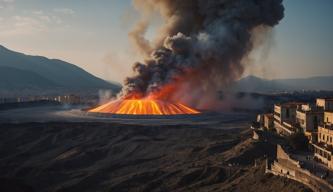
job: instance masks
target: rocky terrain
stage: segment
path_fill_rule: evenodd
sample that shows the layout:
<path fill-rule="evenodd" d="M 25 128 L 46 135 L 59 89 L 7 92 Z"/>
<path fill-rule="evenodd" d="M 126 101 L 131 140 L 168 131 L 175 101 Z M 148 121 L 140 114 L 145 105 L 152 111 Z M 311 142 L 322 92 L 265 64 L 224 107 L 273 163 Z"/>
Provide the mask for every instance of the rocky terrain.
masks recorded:
<path fill-rule="evenodd" d="M 134 191 L 138 192 L 149 191 L 254 191 L 287 191 L 309 191 L 306 187 L 292 181 L 270 175 L 264 174 L 265 162 L 263 158 L 274 154 L 274 147 L 266 143 L 252 140 L 250 130 L 245 128 L 231 129 L 223 129 L 223 125 L 217 129 L 190 125 L 166 126 L 147 126 L 125 125 L 110 123 L 25 123 L 23 124 L 0 124 L 0 187 L 0 191 L 41 192 L 71 192 L 78 191 L 82 192 L 101 191 L 111 192 Z"/>

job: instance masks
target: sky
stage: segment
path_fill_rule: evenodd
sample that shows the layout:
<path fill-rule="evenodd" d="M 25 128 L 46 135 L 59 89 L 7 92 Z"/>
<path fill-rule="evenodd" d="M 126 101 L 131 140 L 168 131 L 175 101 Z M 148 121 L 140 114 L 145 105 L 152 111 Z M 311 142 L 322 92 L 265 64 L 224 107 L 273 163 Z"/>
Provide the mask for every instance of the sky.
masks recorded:
<path fill-rule="evenodd" d="M 122 82 L 125 77 L 131 74 L 131 67 L 134 62 L 140 60 L 140 56 L 131 45 L 128 37 L 128 33 L 138 17 L 138 13 L 133 9 L 131 0 L 0 0 L 0 44 L 12 50 L 32 55 L 38 55 L 65 60 L 76 65 L 101 78 L 112 81 Z M 284 78 L 301 78 L 317 76 L 333 75 L 333 54 L 332 50 L 333 40 L 333 11 L 333 0 L 284 0 L 285 12 L 285 18 L 273 30 L 268 43 L 254 51 L 244 76 L 253 75 L 269 79 Z M 154 25 L 148 32 L 147 37 L 153 38 Z"/>

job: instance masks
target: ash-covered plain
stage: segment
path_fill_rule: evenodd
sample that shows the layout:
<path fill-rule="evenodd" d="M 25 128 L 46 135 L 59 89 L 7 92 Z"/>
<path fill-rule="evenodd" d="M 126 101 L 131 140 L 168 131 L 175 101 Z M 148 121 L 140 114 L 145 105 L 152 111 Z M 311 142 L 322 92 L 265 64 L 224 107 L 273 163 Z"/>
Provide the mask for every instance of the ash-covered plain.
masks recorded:
<path fill-rule="evenodd" d="M 97 192 L 160 191 L 286 191 L 307 191 L 305 187 L 300 184 L 270 175 L 264 174 L 265 162 L 265 157 L 275 154 L 275 146 L 268 143 L 253 140 L 249 125 L 252 115 L 248 114 L 238 115 L 220 115 L 213 118 L 204 120 L 200 123 L 191 123 L 177 119 L 177 123 L 163 123 L 160 119 L 144 124 L 144 120 L 117 120 L 113 119 L 106 121 L 101 119 L 95 120 L 80 118 L 64 118 L 56 114 L 72 110 L 47 109 L 38 107 L 3 111 L 0 115 L 1 119 L 0 130 L 0 191 L 45 192 Z M 41 116 L 35 115 L 32 119 L 25 118 L 23 114 L 33 116 L 32 111 L 39 111 Z M 16 115 L 26 121 L 12 121 Z M 2 118 L 7 114 L 7 122 Z M 39 117 L 39 121 L 32 121 Z"/>

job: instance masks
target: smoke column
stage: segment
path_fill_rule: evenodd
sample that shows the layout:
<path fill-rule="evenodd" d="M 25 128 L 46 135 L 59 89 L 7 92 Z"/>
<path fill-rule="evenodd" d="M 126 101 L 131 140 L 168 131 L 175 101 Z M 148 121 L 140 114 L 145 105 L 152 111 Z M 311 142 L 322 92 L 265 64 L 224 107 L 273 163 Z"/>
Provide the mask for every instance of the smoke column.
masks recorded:
<path fill-rule="evenodd" d="M 133 3 L 136 9 L 140 12 L 142 17 L 134 27 L 130 35 L 132 41 L 145 58 L 144 62 L 136 62 L 133 67 L 134 75 L 126 79 L 122 94 L 124 98 L 153 96 L 159 99 L 181 100 L 194 106 L 199 106 L 210 101 L 217 91 L 227 86 L 241 76 L 246 66 L 244 60 L 254 47 L 254 38 L 270 30 L 254 30 L 258 28 L 270 28 L 278 24 L 284 15 L 284 8 L 281 0 L 134 0 Z M 163 21 L 155 41 L 149 41 L 144 37 L 151 20 L 156 14 L 160 15 Z"/>

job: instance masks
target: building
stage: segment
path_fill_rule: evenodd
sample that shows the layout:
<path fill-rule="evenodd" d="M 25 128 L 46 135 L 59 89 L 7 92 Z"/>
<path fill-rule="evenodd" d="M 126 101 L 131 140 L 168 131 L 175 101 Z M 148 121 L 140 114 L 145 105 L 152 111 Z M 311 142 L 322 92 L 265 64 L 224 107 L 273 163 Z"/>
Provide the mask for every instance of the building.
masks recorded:
<path fill-rule="evenodd" d="M 333 111 L 333 98 L 318 98 L 316 101 L 316 105 L 319 107 L 323 108 L 324 111 Z"/>
<path fill-rule="evenodd" d="M 298 128 L 296 124 L 296 112 L 299 107 L 305 103 L 289 102 L 291 103 L 279 104 L 274 105 L 274 127 L 279 134 L 284 135 L 289 135 L 293 134 L 298 131 Z"/>
<path fill-rule="evenodd" d="M 80 98 L 79 96 L 71 95 L 68 95 L 64 96 L 59 96 L 55 97 L 55 99 L 54 100 L 64 104 L 80 104 L 81 100 L 80 102 Z"/>
<path fill-rule="evenodd" d="M 263 117 L 263 123 L 264 123 L 263 127 L 268 130 L 273 130 L 274 128 L 274 115 L 271 113 L 267 114 L 264 114 Z"/>
<path fill-rule="evenodd" d="M 295 103 L 291 102 L 293 103 L 278 104 L 274 105 L 274 119 L 281 123 L 284 122 L 295 122 L 296 112 L 297 106 L 304 104 L 302 103 Z"/>
<path fill-rule="evenodd" d="M 318 125 L 319 125 L 323 124 L 324 118 L 324 112 L 322 108 L 317 106 L 313 106 L 309 104 L 306 104 L 299 106 L 296 111 L 296 123 L 299 128 L 304 134 L 308 139 L 310 143 L 314 143 L 317 142 L 318 129 Z"/>
<path fill-rule="evenodd" d="M 296 123 L 303 131 L 305 133 L 317 132 L 317 129 L 318 125 L 323 123 L 324 115 L 324 113 L 322 109 L 317 107 L 318 106 L 310 106 L 309 104 L 305 104 L 300 106 L 299 106 L 296 111 Z"/>
<path fill-rule="evenodd" d="M 324 114 L 324 122 L 327 123 L 332 123 L 333 121 L 333 112 L 327 111 L 325 111 Z"/>
<path fill-rule="evenodd" d="M 333 106 L 333 99 L 317 99 L 316 103 L 318 107 L 319 107 L 325 110 L 323 117 L 323 122 L 320 123 L 318 127 L 317 142 L 313 142 L 312 144 L 314 149 L 314 157 L 319 161 L 326 165 L 329 168 L 333 170 L 333 118 L 333 114 L 332 110 Z"/>
<path fill-rule="evenodd" d="M 264 122 L 264 114 L 258 114 L 256 120 L 256 122 L 260 124 L 260 126 L 263 126 Z"/>
<path fill-rule="evenodd" d="M 274 105 L 274 112 L 273 125 L 277 132 L 282 135 L 290 135 L 300 131 L 306 135 L 310 141 L 316 140 L 317 131 L 317 127 L 324 122 L 324 114 L 323 107 L 318 105 L 313 106 L 309 104 L 296 102 L 289 102 L 291 103 L 279 104 Z M 319 104 L 323 105 L 325 102 L 320 101 Z"/>
<path fill-rule="evenodd" d="M 315 143 L 313 143 L 314 155 L 315 158 L 324 164 L 329 168 L 333 170 L 333 155 L 332 157 L 333 151 L 333 147 L 332 149 L 333 143 L 333 125 L 325 124 L 324 125 L 320 125 L 318 128 L 318 133 L 317 142 Z"/>

